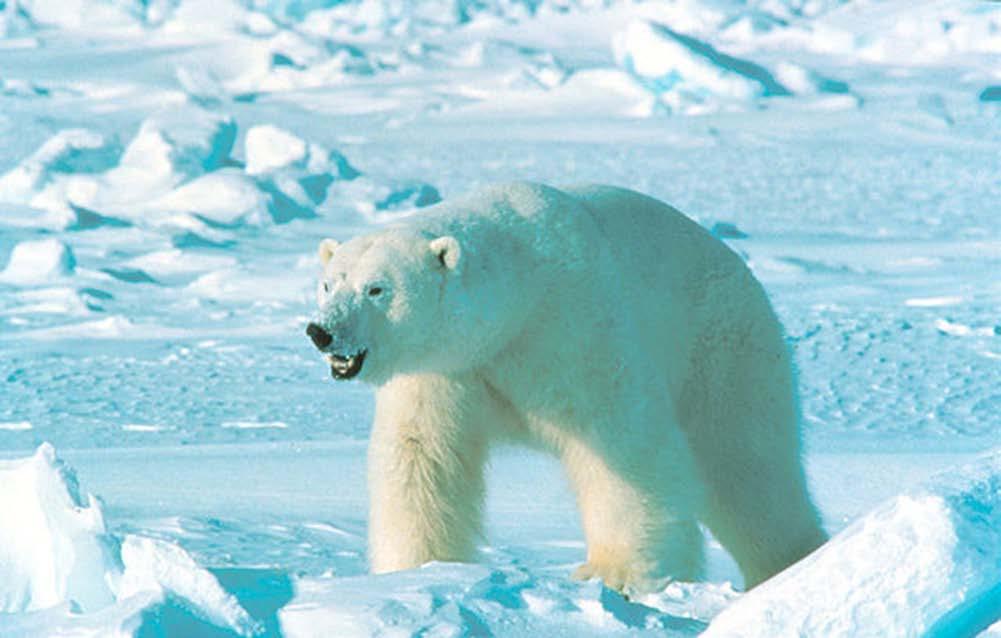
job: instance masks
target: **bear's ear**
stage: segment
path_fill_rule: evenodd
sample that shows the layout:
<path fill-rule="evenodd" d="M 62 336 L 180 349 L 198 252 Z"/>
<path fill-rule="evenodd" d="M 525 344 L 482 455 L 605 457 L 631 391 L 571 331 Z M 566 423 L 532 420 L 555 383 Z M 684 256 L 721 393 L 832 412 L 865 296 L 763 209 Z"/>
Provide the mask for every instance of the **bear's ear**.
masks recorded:
<path fill-rule="evenodd" d="M 430 248 L 437 261 L 441 266 L 450 270 L 454 270 L 458 265 L 461 257 L 461 248 L 458 241 L 453 236 L 443 236 L 435 239 L 430 242 Z"/>
<path fill-rule="evenodd" d="M 321 241 L 318 250 L 318 254 L 322 265 L 325 266 L 333 254 L 339 246 L 339 242 L 333 239 L 328 238 Z"/>

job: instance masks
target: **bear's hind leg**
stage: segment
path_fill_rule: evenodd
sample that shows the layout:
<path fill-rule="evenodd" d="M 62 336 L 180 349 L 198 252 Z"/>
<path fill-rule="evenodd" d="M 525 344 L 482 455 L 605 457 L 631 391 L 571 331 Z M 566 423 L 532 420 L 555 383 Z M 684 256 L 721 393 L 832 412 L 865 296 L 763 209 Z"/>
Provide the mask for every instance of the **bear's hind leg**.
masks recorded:
<path fill-rule="evenodd" d="M 434 375 L 398 376 L 379 389 L 376 399 L 376 411 L 369 451 L 369 552 L 371 571 L 380 573 L 416 567 L 430 561 L 469 561 L 475 558 L 477 541 L 481 536 L 481 509 L 484 492 L 483 471 L 487 454 L 487 434 L 494 425 L 490 420 L 499 418 L 498 410 L 479 382 Z"/>
<path fill-rule="evenodd" d="M 775 320 L 752 325 L 744 330 L 745 338 L 723 348 L 718 334 L 705 341 L 693 357 L 700 362 L 701 375 L 694 375 L 684 387 L 685 407 L 681 415 L 707 490 L 703 521 L 738 563 L 748 589 L 774 575 L 820 546 L 827 538 L 810 498 L 800 456 L 799 419 L 791 361 Z"/>
<path fill-rule="evenodd" d="M 628 480 L 608 466 L 605 461 L 584 445 L 570 445 L 564 453 L 564 462 L 577 494 L 587 543 L 587 562 L 574 572 L 573 578 L 583 580 L 598 576 L 607 587 L 630 595 L 641 594 L 660 589 L 672 580 L 692 581 L 700 575 L 703 561 L 703 536 L 692 511 L 693 496 L 689 493 L 690 480 L 672 482 L 656 479 Z M 665 494 L 649 490 L 651 486 L 672 486 L 678 487 L 679 494 Z"/>

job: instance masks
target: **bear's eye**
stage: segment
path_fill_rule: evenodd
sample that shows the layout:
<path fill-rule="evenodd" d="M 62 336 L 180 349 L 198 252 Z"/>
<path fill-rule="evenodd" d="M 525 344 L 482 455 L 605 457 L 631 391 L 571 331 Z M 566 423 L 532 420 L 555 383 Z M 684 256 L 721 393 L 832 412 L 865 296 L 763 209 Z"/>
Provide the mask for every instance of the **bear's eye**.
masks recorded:
<path fill-rule="evenodd" d="M 329 282 L 325 281 L 323 283 L 323 290 L 325 293 L 329 293 Z"/>
<path fill-rule="evenodd" d="M 367 293 L 369 297 L 376 297 L 380 296 L 383 292 L 383 288 L 378 286 L 373 286 L 367 289 Z"/>

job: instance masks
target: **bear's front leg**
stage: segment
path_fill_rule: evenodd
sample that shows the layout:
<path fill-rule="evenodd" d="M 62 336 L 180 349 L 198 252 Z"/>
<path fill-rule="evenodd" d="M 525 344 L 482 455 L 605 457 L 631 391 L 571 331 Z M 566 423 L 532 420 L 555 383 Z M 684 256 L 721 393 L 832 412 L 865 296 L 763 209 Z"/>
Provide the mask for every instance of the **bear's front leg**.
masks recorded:
<path fill-rule="evenodd" d="M 481 509 L 484 492 L 483 471 L 487 455 L 485 393 L 474 383 L 436 375 L 396 376 L 377 391 L 376 411 L 369 451 L 369 558 L 372 572 L 380 573 L 412 568 L 430 561 L 469 561 L 475 558 L 477 540 L 481 537 Z"/>
<path fill-rule="evenodd" d="M 608 587 L 629 595 L 637 595 L 661 589 L 673 580 L 691 581 L 700 575 L 703 559 L 703 538 L 694 513 L 698 490 L 683 452 L 681 458 L 667 459 L 655 452 L 648 453 L 655 458 L 631 457 L 629 465 L 612 466 L 606 456 L 595 453 L 591 446 L 569 445 L 563 459 L 577 494 L 587 545 L 587 561 L 573 573 L 573 578 L 583 580 L 598 577 Z"/>

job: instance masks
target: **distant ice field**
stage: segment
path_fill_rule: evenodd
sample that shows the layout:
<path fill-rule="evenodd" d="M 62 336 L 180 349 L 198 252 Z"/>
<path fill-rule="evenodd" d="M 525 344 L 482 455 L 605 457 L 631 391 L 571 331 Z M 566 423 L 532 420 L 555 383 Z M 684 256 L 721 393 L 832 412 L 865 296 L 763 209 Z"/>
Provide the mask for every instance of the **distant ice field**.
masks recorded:
<path fill-rule="evenodd" d="M 905 442 L 961 434 L 947 445 L 973 446 L 996 431 L 993 419 L 1001 402 L 1001 321 L 996 312 L 1001 294 L 1001 239 L 995 201 L 1001 201 L 1001 163 L 995 148 L 976 140 L 918 144 L 916 133 L 891 130 L 871 144 L 861 120 L 839 133 L 818 122 L 819 131 L 758 130 L 766 116 L 757 113 L 738 121 L 612 123 L 608 135 L 624 132 L 627 142 L 550 140 L 538 124 L 526 126 L 544 139 L 528 142 L 526 130 L 514 126 L 514 140 L 482 139 L 493 131 L 443 127 L 440 144 L 382 133 L 341 148 L 367 173 L 411 175 L 435 183 L 445 197 L 488 182 L 530 178 L 550 182 L 595 181 L 628 185 L 664 199 L 711 228 L 729 224 L 746 237 L 726 240 L 746 257 L 769 291 L 798 358 L 807 439 L 827 440 L 843 433 Z M 8 287 L 0 299 L 0 374 L 5 381 L 0 421 L 32 423 L 32 429 L 3 432 L 2 447 L 26 449 L 45 439 L 64 447 L 365 437 L 371 409 L 369 393 L 363 386 L 334 383 L 301 331 L 312 309 L 315 245 L 322 236 L 346 237 L 371 226 L 341 210 L 335 184 L 331 217 L 268 226 L 221 229 L 223 246 L 183 246 L 185 232 L 113 227 L 57 234 L 73 251 L 78 265 L 72 278 L 28 290 Z M 6 227 L 0 235 L 0 263 L 17 242 L 37 236 L 36 230 Z M 236 421 L 284 422 L 288 428 L 223 428 L 222 423 Z M 594 135 L 594 129 L 564 125 L 567 138 Z"/>

